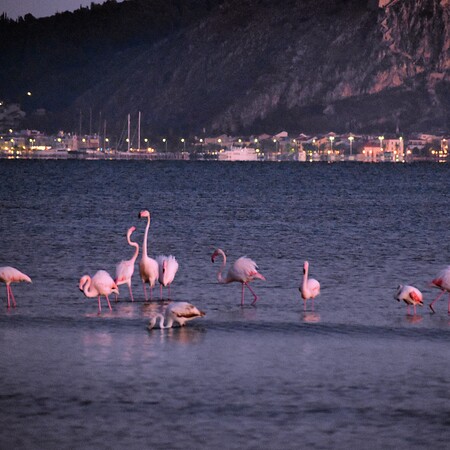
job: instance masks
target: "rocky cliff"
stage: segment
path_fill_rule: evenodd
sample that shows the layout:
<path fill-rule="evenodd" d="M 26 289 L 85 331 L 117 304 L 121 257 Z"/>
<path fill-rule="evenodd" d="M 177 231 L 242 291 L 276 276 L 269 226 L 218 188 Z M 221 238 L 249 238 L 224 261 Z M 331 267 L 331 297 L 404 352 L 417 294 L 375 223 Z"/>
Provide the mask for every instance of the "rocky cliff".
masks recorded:
<path fill-rule="evenodd" d="M 125 121 L 128 113 L 142 112 L 142 125 L 150 133 L 196 133 L 204 129 L 207 133 L 224 132 L 275 132 L 283 128 L 292 131 L 373 131 L 450 130 L 449 104 L 450 100 L 450 15 L 449 0 L 396 0 L 385 2 L 382 8 L 370 8 L 368 2 L 357 0 L 305 0 L 273 2 L 269 0 L 228 0 L 216 4 L 207 15 L 148 44 L 120 52 L 101 69 L 101 76 L 73 101 L 59 117 L 70 122 L 79 110 L 90 110 L 106 119 L 109 127 L 119 129 Z"/>

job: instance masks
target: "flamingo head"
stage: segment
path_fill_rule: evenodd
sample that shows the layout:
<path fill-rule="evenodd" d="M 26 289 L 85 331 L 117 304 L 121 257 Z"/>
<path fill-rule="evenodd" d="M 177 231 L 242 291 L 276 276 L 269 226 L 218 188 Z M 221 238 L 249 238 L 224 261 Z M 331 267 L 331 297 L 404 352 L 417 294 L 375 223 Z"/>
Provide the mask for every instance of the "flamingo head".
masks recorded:
<path fill-rule="evenodd" d="M 137 229 L 135 228 L 137 227 L 133 226 L 129 228 L 127 232 L 127 235 L 130 236 L 131 236 L 131 234 Z"/>
<path fill-rule="evenodd" d="M 215 262 L 215 258 L 219 255 L 219 252 L 216 250 L 215 250 L 211 257 L 211 262 L 213 263 Z"/>
<path fill-rule="evenodd" d="M 309 266 L 309 265 L 308 261 L 305 261 L 303 267 L 303 274 L 305 275 L 308 270 Z"/>
<path fill-rule="evenodd" d="M 84 286 L 89 279 L 90 279 L 89 275 L 83 275 L 79 282 L 79 287 L 80 291 L 83 291 Z"/>
<path fill-rule="evenodd" d="M 394 293 L 394 297 L 397 301 L 401 302 L 400 301 L 399 295 L 402 289 L 403 289 L 403 285 L 399 284 L 397 288 L 395 295 Z"/>
<path fill-rule="evenodd" d="M 149 218 L 150 216 L 150 214 L 148 210 L 144 210 L 140 211 L 140 212 L 138 216 L 140 218 Z"/>

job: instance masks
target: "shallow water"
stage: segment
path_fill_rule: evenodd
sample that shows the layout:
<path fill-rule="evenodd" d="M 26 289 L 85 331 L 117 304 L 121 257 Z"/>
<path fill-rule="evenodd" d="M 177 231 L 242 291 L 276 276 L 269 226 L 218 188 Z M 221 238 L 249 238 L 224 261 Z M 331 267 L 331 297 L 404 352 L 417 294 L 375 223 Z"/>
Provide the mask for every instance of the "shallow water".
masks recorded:
<path fill-rule="evenodd" d="M 7 311 L 4 286 L 0 289 L 0 344 L 1 348 L 0 403 L 0 447 L 5 448 L 271 448 L 447 448 L 450 435 L 450 406 L 446 379 L 450 368 L 450 324 L 446 298 L 437 302 L 434 316 L 425 305 L 416 316 L 406 314 L 406 307 L 392 298 L 398 283 L 412 284 L 422 290 L 427 306 L 438 293 L 428 285 L 437 272 L 449 264 L 449 165 L 398 165 L 93 161 L 4 161 L 0 162 L 0 228 L 3 238 L 0 265 L 13 265 L 29 275 L 34 284 L 13 285 L 18 307 Z M 146 331 L 148 319 L 168 302 L 145 303 L 137 270 L 132 284 L 136 302 L 130 303 L 126 286 L 120 286 L 120 301 L 98 315 L 96 299 L 86 299 L 77 288 L 80 276 L 103 268 L 114 275 L 116 263 L 133 255 L 125 240 L 126 229 L 135 224 L 134 238 L 141 244 L 145 225 L 137 216 L 141 208 L 152 211 L 149 255 L 174 254 L 181 264 L 171 291 L 172 300 L 192 302 L 208 314 L 180 329 Z M 226 250 L 230 262 L 243 254 L 253 258 L 268 281 L 254 281 L 253 288 L 260 297 L 255 307 L 249 306 L 253 296 L 247 290 L 245 307 L 240 307 L 240 284 L 218 285 L 215 277 L 220 264 L 211 264 L 210 256 L 216 246 Z M 299 290 L 303 260 L 310 261 L 310 275 L 321 281 L 321 295 L 304 312 Z"/>

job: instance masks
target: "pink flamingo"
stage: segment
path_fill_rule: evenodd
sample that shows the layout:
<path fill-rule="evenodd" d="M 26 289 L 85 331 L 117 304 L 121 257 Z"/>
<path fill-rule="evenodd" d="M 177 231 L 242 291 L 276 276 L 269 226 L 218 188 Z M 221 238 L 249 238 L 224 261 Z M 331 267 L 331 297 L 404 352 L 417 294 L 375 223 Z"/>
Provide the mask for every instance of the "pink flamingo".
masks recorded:
<path fill-rule="evenodd" d="M 150 225 L 150 214 L 148 210 L 144 210 L 139 213 L 139 218 L 147 218 L 147 221 L 142 248 L 142 256 L 139 265 L 140 274 L 143 284 L 144 292 L 146 301 L 148 300 L 146 288 L 146 284 L 148 281 L 150 288 L 150 299 L 154 298 L 153 297 L 153 289 L 157 280 L 159 276 L 159 270 L 158 263 L 155 259 L 148 257 L 147 249 L 147 245 L 148 233 Z"/>
<path fill-rule="evenodd" d="M 399 285 L 395 294 L 394 297 L 398 301 L 403 300 L 407 305 L 407 313 L 409 314 L 410 305 L 413 305 L 414 309 L 414 315 L 416 315 L 416 305 L 423 306 L 423 296 L 421 292 L 416 288 L 412 286 L 406 285 Z"/>
<path fill-rule="evenodd" d="M 131 242 L 131 237 L 132 233 L 137 229 L 133 226 L 128 229 L 127 234 L 127 241 L 129 245 L 135 247 L 135 252 L 131 259 L 121 261 L 116 267 L 116 277 L 114 281 L 118 286 L 123 284 L 127 284 L 129 289 L 131 300 L 134 301 L 131 284 L 131 279 L 134 272 L 135 261 L 136 261 L 139 251 L 139 245 L 135 242 Z M 117 293 L 116 295 L 116 302 L 117 300 Z"/>
<path fill-rule="evenodd" d="M 98 299 L 98 312 L 101 313 L 101 304 L 100 299 L 101 295 L 105 296 L 108 304 L 109 309 L 112 310 L 108 295 L 109 296 L 112 293 L 119 294 L 119 290 L 118 287 L 112 278 L 107 272 L 103 270 L 98 270 L 92 279 L 89 275 L 84 275 L 80 280 L 79 285 L 79 289 L 83 292 L 86 297 L 90 298 L 97 297 Z"/>
<path fill-rule="evenodd" d="M 258 297 L 248 283 L 256 279 L 266 280 L 265 277 L 258 272 L 258 268 L 255 262 L 249 258 L 245 257 L 238 258 L 228 271 L 226 278 L 223 278 L 222 273 L 226 265 L 226 261 L 227 261 L 225 253 L 220 249 L 215 250 L 211 257 L 211 261 L 214 263 L 215 259 L 218 255 L 222 256 L 223 260 L 222 264 L 217 274 L 218 283 L 224 284 L 234 282 L 238 282 L 242 283 L 241 307 L 244 305 L 244 288 L 245 286 L 250 290 L 254 297 L 254 301 L 250 304 L 254 305 L 258 299 Z"/>
<path fill-rule="evenodd" d="M 450 266 L 448 266 L 439 273 L 436 278 L 432 280 L 431 284 L 436 287 L 442 290 L 442 291 L 432 302 L 429 306 L 432 311 L 435 312 L 433 308 L 433 304 L 441 297 L 447 292 L 449 293 L 448 306 L 448 313 L 450 313 Z"/>
<path fill-rule="evenodd" d="M 160 319 L 159 328 L 162 329 L 167 328 L 171 328 L 176 321 L 180 326 L 184 326 L 187 321 L 194 319 L 198 317 L 202 317 L 206 314 L 193 305 L 189 303 L 185 302 L 175 302 L 168 305 L 165 311 L 164 315 L 158 313 L 153 316 L 150 321 L 148 328 L 150 330 L 154 327 L 158 318 Z M 166 320 L 166 325 L 164 325 L 164 320 Z"/>
<path fill-rule="evenodd" d="M 0 267 L 0 281 L 6 283 L 7 297 L 7 307 L 10 308 L 10 301 L 11 299 L 14 307 L 16 307 L 16 302 L 10 284 L 14 282 L 22 282 L 22 281 L 30 283 L 32 282 L 29 276 L 21 272 L 17 269 L 9 266 Z"/>
<path fill-rule="evenodd" d="M 167 256 L 160 255 L 157 258 L 159 269 L 159 273 L 158 280 L 160 284 L 160 296 L 162 300 L 162 288 L 168 286 L 168 295 L 170 299 L 170 286 L 172 283 L 177 272 L 179 266 L 177 261 L 175 257 L 171 255 Z"/>
<path fill-rule="evenodd" d="M 305 261 L 303 267 L 303 276 L 302 285 L 298 288 L 304 301 L 304 310 L 306 310 L 306 301 L 310 298 L 312 301 L 312 309 L 314 309 L 314 298 L 320 294 L 320 283 L 316 279 L 312 278 L 308 278 L 309 269 L 309 265 L 308 261 Z"/>

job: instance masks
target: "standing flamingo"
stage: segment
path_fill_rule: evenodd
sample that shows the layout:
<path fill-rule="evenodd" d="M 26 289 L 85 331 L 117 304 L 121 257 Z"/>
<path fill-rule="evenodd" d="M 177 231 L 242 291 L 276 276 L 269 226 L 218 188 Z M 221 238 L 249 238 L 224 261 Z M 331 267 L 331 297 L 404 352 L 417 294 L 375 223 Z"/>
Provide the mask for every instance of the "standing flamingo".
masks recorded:
<path fill-rule="evenodd" d="M 16 307 L 16 302 L 10 284 L 14 282 L 20 282 L 22 281 L 30 283 L 32 282 L 29 276 L 21 272 L 17 269 L 9 266 L 0 267 L 0 281 L 6 283 L 7 299 L 7 307 L 10 308 L 10 301 L 11 299 L 14 307 Z"/>
<path fill-rule="evenodd" d="M 103 270 L 98 270 L 92 279 L 89 275 L 84 275 L 80 280 L 79 285 L 79 289 L 83 292 L 86 297 L 90 298 L 97 297 L 98 299 L 98 312 L 101 313 L 101 304 L 100 299 L 101 295 L 105 296 L 108 304 L 109 309 L 112 310 L 108 295 L 109 296 L 112 293 L 119 294 L 119 290 L 118 287 L 112 278 L 107 272 Z"/>
<path fill-rule="evenodd" d="M 159 325 L 160 329 L 169 328 L 173 326 L 174 322 L 177 322 L 180 326 L 184 326 L 187 321 L 194 319 L 198 317 L 202 317 L 206 314 L 204 312 L 198 309 L 193 305 L 189 303 L 185 302 L 175 302 L 168 305 L 165 311 L 164 315 L 157 313 L 150 321 L 148 327 L 149 330 L 154 327 L 158 317 L 160 321 Z M 164 325 L 164 320 L 166 320 L 166 325 Z"/>
<path fill-rule="evenodd" d="M 223 278 L 222 273 L 226 265 L 226 261 L 227 261 L 225 253 L 220 249 L 215 250 L 211 257 L 211 261 L 214 263 L 215 259 L 218 255 L 222 256 L 223 260 L 222 264 L 217 274 L 218 283 L 224 284 L 234 282 L 238 282 L 242 283 L 241 307 L 244 305 L 244 288 L 245 286 L 250 290 L 254 297 L 252 304 L 253 306 L 258 299 L 258 297 L 248 283 L 256 279 L 266 280 L 265 277 L 258 272 L 256 263 L 251 259 L 244 256 L 237 259 L 228 271 L 226 278 Z"/>
<path fill-rule="evenodd" d="M 416 315 L 416 305 L 423 306 L 423 296 L 421 292 L 416 288 L 412 286 L 406 285 L 399 285 L 395 294 L 394 297 L 398 301 L 403 300 L 407 305 L 407 312 L 409 315 L 409 308 L 412 304 L 414 308 L 414 315 Z"/>
<path fill-rule="evenodd" d="M 448 312 L 450 315 L 450 266 L 448 266 L 440 272 L 435 279 L 432 280 L 432 285 L 442 290 L 442 291 L 432 302 L 429 306 L 432 311 L 435 312 L 433 308 L 433 304 L 441 297 L 447 292 L 449 293 L 448 306 Z"/>
<path fill-rule="evenodd" d="M 173 281 L 176 274 L 179 266 L 177 261 L 175 257 L 171 255 L 167 256 L 160 255 L 157 258 L 159 269 L 159 275 L 158 280 L 160 284 L 160 296 L 162 300 L 162 288 L 168 286 L 168 295 L 170 299 L 170 286 Z"/>
<path fill-rule="evenodd" d="M 148 257 L 147 249 L 147 245 L 148 233 L 150 225 L 150 214 L 148 210 L 144 210 L 139 213 L 139 218 L 147 218 L 147 223 L 145 231 L 144 238 L 142 246 L 142 256 L 139 265 L 140 274 L 143 284 L 144 292 L 146 301 L 148 300 L 146 288 L 146 284 L 148 281 L 150 288 L 150 299 L 154 298 L 153 297 L 153 288 L 159 275 L 159 271 L 158 262 L 154 259 Z"/>
<path fill-rule="evenodd" d="M 137 229 L 133 226 L 128 229 L 127 234 L 127 241 L 129 245 L 135 247 L 135 252 L 131 259 L 127 260 L 124 260 L 117 264 L 116 269 L 116 275 L 115 282 L 118 286 L 123 284 L 127 284 L 129 289 L 131 300 L 134 301 L 131 284 L 131 279 L 134 272 L 134 267 L 139 251 L 139 245 L 135 242 L 131 242 L 131 237 L 132 233 Z M 117 293 L 116 295 L 116 302 L 117 300 Z"/>
<path fill-rule="evenodd" d="M 312 278 L 308 278 L 309 269 L 309 265 L 308 261 L 305 261 L 303 267 L 303 276 L 302 285 L 298 288 L 304 301 L 304 310 L 306 310 L 306 301 L 311 298 L 312 304 L 312 309 L 314 309 L 314 298 L 320 294 L 320 283 L 316 279 Z"/>

